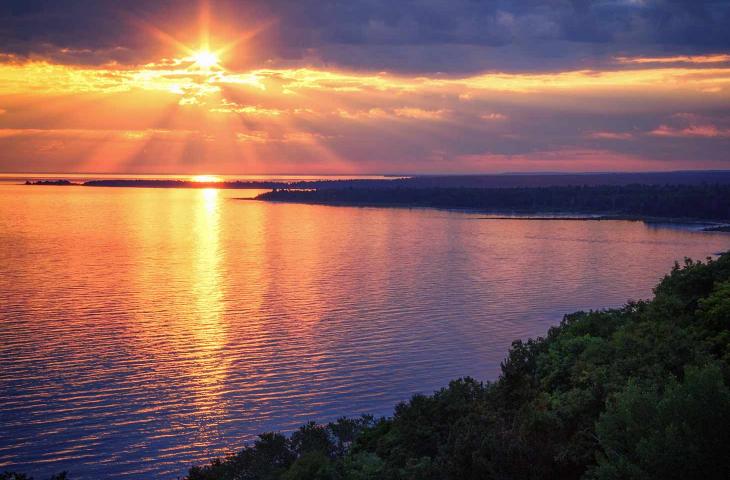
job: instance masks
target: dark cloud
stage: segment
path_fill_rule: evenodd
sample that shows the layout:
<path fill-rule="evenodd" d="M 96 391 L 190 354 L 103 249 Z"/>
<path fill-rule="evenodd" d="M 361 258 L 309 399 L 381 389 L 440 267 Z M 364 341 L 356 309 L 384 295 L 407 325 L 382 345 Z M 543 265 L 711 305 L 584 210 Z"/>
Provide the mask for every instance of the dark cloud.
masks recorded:
<path fill-rule="evenodd" d="M 609 0 L 598 1 L 568 0 L 479 1 L 473 0 L 298 0 L 257 0 L 253 1 L 211 0 L 211 13 L 217 23 L 230 31 L 250 29 L 258 23 L 272 23 L 254 39 L 245 59 L 245 64 L 295 62 L 327 64 L 354 69 L 457 73 L 484 70 L 532 70 L 574 68 L 599 63 L 617 55 L 664 55 L 727 52 L 730 48 L 730 5 L 729 1 Z M 197 2 L 128 0 L 124 2 L 105 0 L 4 0 L 0 5 L 0 50 L 23 56 L 49 56 L 67 63 L 140 62 L 151 61 L 158 52 L 154 41 L 139 28 L 142 23 L 155 25 L 175 35 L 179 30 L 194 31 L 200 6 Z"/>

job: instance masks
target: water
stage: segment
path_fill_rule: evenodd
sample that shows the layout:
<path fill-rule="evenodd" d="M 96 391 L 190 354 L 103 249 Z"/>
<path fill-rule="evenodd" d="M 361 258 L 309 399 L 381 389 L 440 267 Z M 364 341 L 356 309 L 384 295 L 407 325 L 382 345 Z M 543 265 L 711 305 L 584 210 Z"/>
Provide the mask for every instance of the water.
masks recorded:
<path fill-rule="evenodd" d="M 512 339 L 542 335 L 568 311 L 621 305 L 628 299 L 648 298 L 655 283 L 683 256 L 702 258 L 730 247 L 730 235 L 651 227 L 638 222 L 494 219 L 472 214 L 420 209 L 353 208 L 264 203 L 233 198 L 256 193 L 238 190 L 126 189 L 5 185 L 0 185 L 0 469 L 16 469 L 40 476 L 66 469 L 77 479 L 124 478 L 176 478 L 191 465 L 240 446 L 260 431 L 289 431 L 309 419 L 324 421 L 360 413 L 389 414 L 394 404 L 417 392 L 428 393 L 460 375 L 493 380 Z"/>

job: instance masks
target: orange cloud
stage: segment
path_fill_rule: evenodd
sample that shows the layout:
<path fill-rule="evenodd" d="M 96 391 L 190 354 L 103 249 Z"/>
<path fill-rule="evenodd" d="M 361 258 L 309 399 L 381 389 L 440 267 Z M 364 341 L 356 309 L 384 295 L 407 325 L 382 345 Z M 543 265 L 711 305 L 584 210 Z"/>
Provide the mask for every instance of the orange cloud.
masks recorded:
<path fill-rule="evenodd" d="M 243 105 L 233 102 L 223 100 L 221 106 L 209 109 L 211 112 L 222 113 L 232 113 L 256 116 L 278 116 L 284 113 L 282 110 L 262 107 L 254 105 Z"/>
<path fill-rule="evenodd" d="M 730 62 L 730 55 L 726 54 L 716 54 L 714 55 L 682 56 L 652 57 L 616 57 L 617 62 L 623 64 L 646 64 L 653 63 L 657 64 L 676 63 L 702 64 L 721 63 Z"/>
<path fill-rule="evenodd" d="M 633 138 L 633 134 L 625 132 L 592 132 L 588 134 L 587 133 L 587 137 L 592 139 L 609 140 L 628 140 Z"/>
<path fill-rule="evenodd" d="M 126 68 L 115 64 L 96 68 L 51 64 L 47 62 L 29 61 L 24 63 L 0 63 L 0 95 L 23 94 L 68 94 L 88 92 L 109 93 L 147 90 L 190 96 L 202 96 L 220 93 L 222 87 L 242 87 L 253 88 L 264 92 L 270 89 L 276 94 L 292 95 L 308 90 L 326 91 L 334 94 L 366 92 L 419 93 L 451 92 L 464 98 L 471 98 L 480 91 L 531 93 L 573 89 L 645 88 L 702 90 L 730 87 L 730 68 L 658 68 L 611 71 L 582 70 L 545 74 L 491 73 L 459 78 L 432 78 L 420 76 L 411 77 L 385 74 L 357 73 L 308 69 L 263 69 L 240 73 L 229 73 L 222 70 L 202 70 L 187 62 L 165 62 L 163 69 L 158 64 Z"/>
<path fill-rule="evenodd" d="M 419 108 L 409 107 L 405 107 L 403 108 L 397 108 L 393 110 L 393 114 L 398 117 L 422 120 L 441 120 L 447 112 L 443 109 L 435 110 L 427 110 Z"/>
<path fill-rule="evenodd" d="M 481 120 L 495 121 L 499 121 L 506 120 L 507 116 L 503 114 L 499 113 L 489 113 L 480 115 Z"/>
<path fill-rule="evenodd" d="M 693 125 L 683 128 L 675 128 L 665 125 L 661 125 L 648 133 L 651 135 L 665 137 L 696 137 L 711 138 L 730 137 L 730 129 L 720 129 L 713 125 Z"/>
<path fill-rule="evenodd" d="M 389 120 L 401 119 L 410 120 L 425 120 L 434 121 L 443 120 L 448 112 L 443 109 L 431 110 L 414 107 L 400 107 L 390 109 L 376 108 L 372 108 L 364 110 L 355 110 L 339 109 L 334 113 L 342 118 L 354 120 L 372 119 Z"/>
<path fill-rule="evenodd" d="M 243 143 L 267 144 L 288 143 L 316 143 L 327 138 L 327 136 L 310 132 L 286 132 L 275 135 L 266 131 L 254 130 L 253 131 L 241 132 L 235 133 L 236 141 Z"/>
<path fill-rule="evenodd" d="M 268 134 L 263 131 L 250 131 L 248 132 L 236 132 L 235 137 L 237 142 L 246 143 L 266 143 L 268 140 Z"/>
<path fill-rule="evenodd" d="M 196 132 L 185 130 L 152 129 L 138 130 L 116 130 L 94 129 L 39 129 L 29 128 L 25 129 L 11 128 L 0 128 L 0 138 L 19 137 L 51 138 L 58 139 L 99 140 L 105 139 L 122 140 L 141 140 L 153 137 L 171 139 L 179 138 Z"/>
<path fill-rule="evenodd" d="M 701 112 L 714 109 L 710 116 L 665 120 L 694 126 L 679 129 L 663 125 L 649 133 L 654 136 L 697 138 L 725 138 L 729 134 L 713 116 L 730 108 L 730 67 L 693 63 L 678 68 L 671 64 L 648 68 L 637 62 L 621 70 L 585 70 L 543 73 L 515 73 L 493 72 L 465 76 L 411 75 L 304 68 L 269 68 L 233 72 L 215 64 L 203 69 L 187 56 L 138 65 L 108 64 L 97 68 L 0 58 L 0 169 L 19 169 L 30 161 L 49 169 L 76 168 L 99 171 L 152 170 L 178 172 L 192 169 L 218 173 L 290 171 L 370 172 L 447 171 L 452 160 L 460 171 L 511 170 L 508 161 L 548 170 L 565 168 L 580 169 L 603 162 L 603 169 L 634 161 L 646 166 L 646 158 L 593 150 L 590 155 L 578 147 L 588 140 L 637 140 L 619 145 L 623 149 L 633 148 L 645 134 L 604 131 L 619 126 L 618 120 L 605 123 L 606 115 L 626 116 L 625 128 L 631 131 L 636 113 L 659 124 L 669 108 Z M 693 145 L 712 142 L 687 141 Z M 559 160 L 551 152 L 563 155 Z"/>

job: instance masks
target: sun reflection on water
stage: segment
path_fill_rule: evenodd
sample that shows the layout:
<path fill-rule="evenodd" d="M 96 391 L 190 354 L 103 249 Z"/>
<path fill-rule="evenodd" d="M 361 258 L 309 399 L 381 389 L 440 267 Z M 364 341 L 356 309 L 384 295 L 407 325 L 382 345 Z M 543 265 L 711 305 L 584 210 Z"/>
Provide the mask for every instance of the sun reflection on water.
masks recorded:
<path fill-rule="evenodd" d="M 205 419 L 212 417 L 222 417 L 225 411 L 225 404 L 222 395 L 229 365 L 221 351 L 225 348 L 227 332 L 225 324 L 222 319 L 224 308 L 221 273 L 220 218 L 220 199 L 217 189 L 202 189 L 193 210 L 193 263 L 191 271 L 191 292 L 194 305 L 194 315 L 189 326 L 195 344 L 190 348 L 193 353 L 192 363 L 197 381 L 192 387 L 197 414 L 201 423 L 201 432 L 206 436 L 214 432 L 205 432 L 206 424 Z"/>
<path fill-rule="evenodd" d="M 359 412 L 391 414 L 393 405 L 413 392 L 434 389 L 458 375 L 493 377 L 512 339 L 540 335 L 567 311 L 599 305 L 621 304 L 637 291 L 650 295 L 652 284 L 683 254 L 697 258 L 728 248 L 728 239 L 719 234 L 648 228 L 639 222 L 532 222 L 513 220 L 473 221 L 469 214 L 422 210 L 364 209 L 238 201 L 241 191 L 219 190 L 203 184 L 197 189 L 38 189 L 8 184 L 0 189 L 0 218 L 11 219 L 7 232 L 0 227 L 0 262 L 6 270 L 0 280 L 0 358 L 0 444 L 18 447 L 0 449 L 0 467 L 10 468 L 25 462 L 42 467 L 54 461 L 85 478 L 177 478 L 192 464 L 202 464 L 264 431 L 288 431 L 311 419 L 324 421 Z M 556 265 L 562 273 L 555 282 Z"/>

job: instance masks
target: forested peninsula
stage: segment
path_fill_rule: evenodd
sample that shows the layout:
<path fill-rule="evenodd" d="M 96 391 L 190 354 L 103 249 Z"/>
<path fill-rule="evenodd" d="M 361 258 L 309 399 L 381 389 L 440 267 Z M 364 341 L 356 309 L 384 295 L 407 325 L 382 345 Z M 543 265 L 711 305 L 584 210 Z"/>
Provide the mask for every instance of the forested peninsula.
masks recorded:
<path fill-rule="evenodd" d="M 429 176 L 327 180 L 234 180 L 198 181 L 174 179 L 98 179 L 75 183 L 65 179 L 26 181 L 27 185 L 142 188 L 231 189 L 261 189 L 270 191 L 257 196 L 256 200 L 332 205 L 455 209 L 507 215 L 530 216 L 571 215 L 575 217 L 679 222 L 686 221 L 719 223 L 713 229 L 726 230 L 730 217 L 730 171 L 564 174 Z"/>
<path fill-rule="evenodd" d="M 730 185 L 655 185 L 633 184 L 631 185 L 567 186 L 495 188 L 441 187 L 421 188 L 373 188 L 277 189 L 256 196 L 258 200 L 332 205 L 367 206 L 421 207 L 468 210 L 492 213 L 506 213 L 528 215 L 550 214 L 599 215 L 606 218 L 691 220 L 730 221 Z"/>

